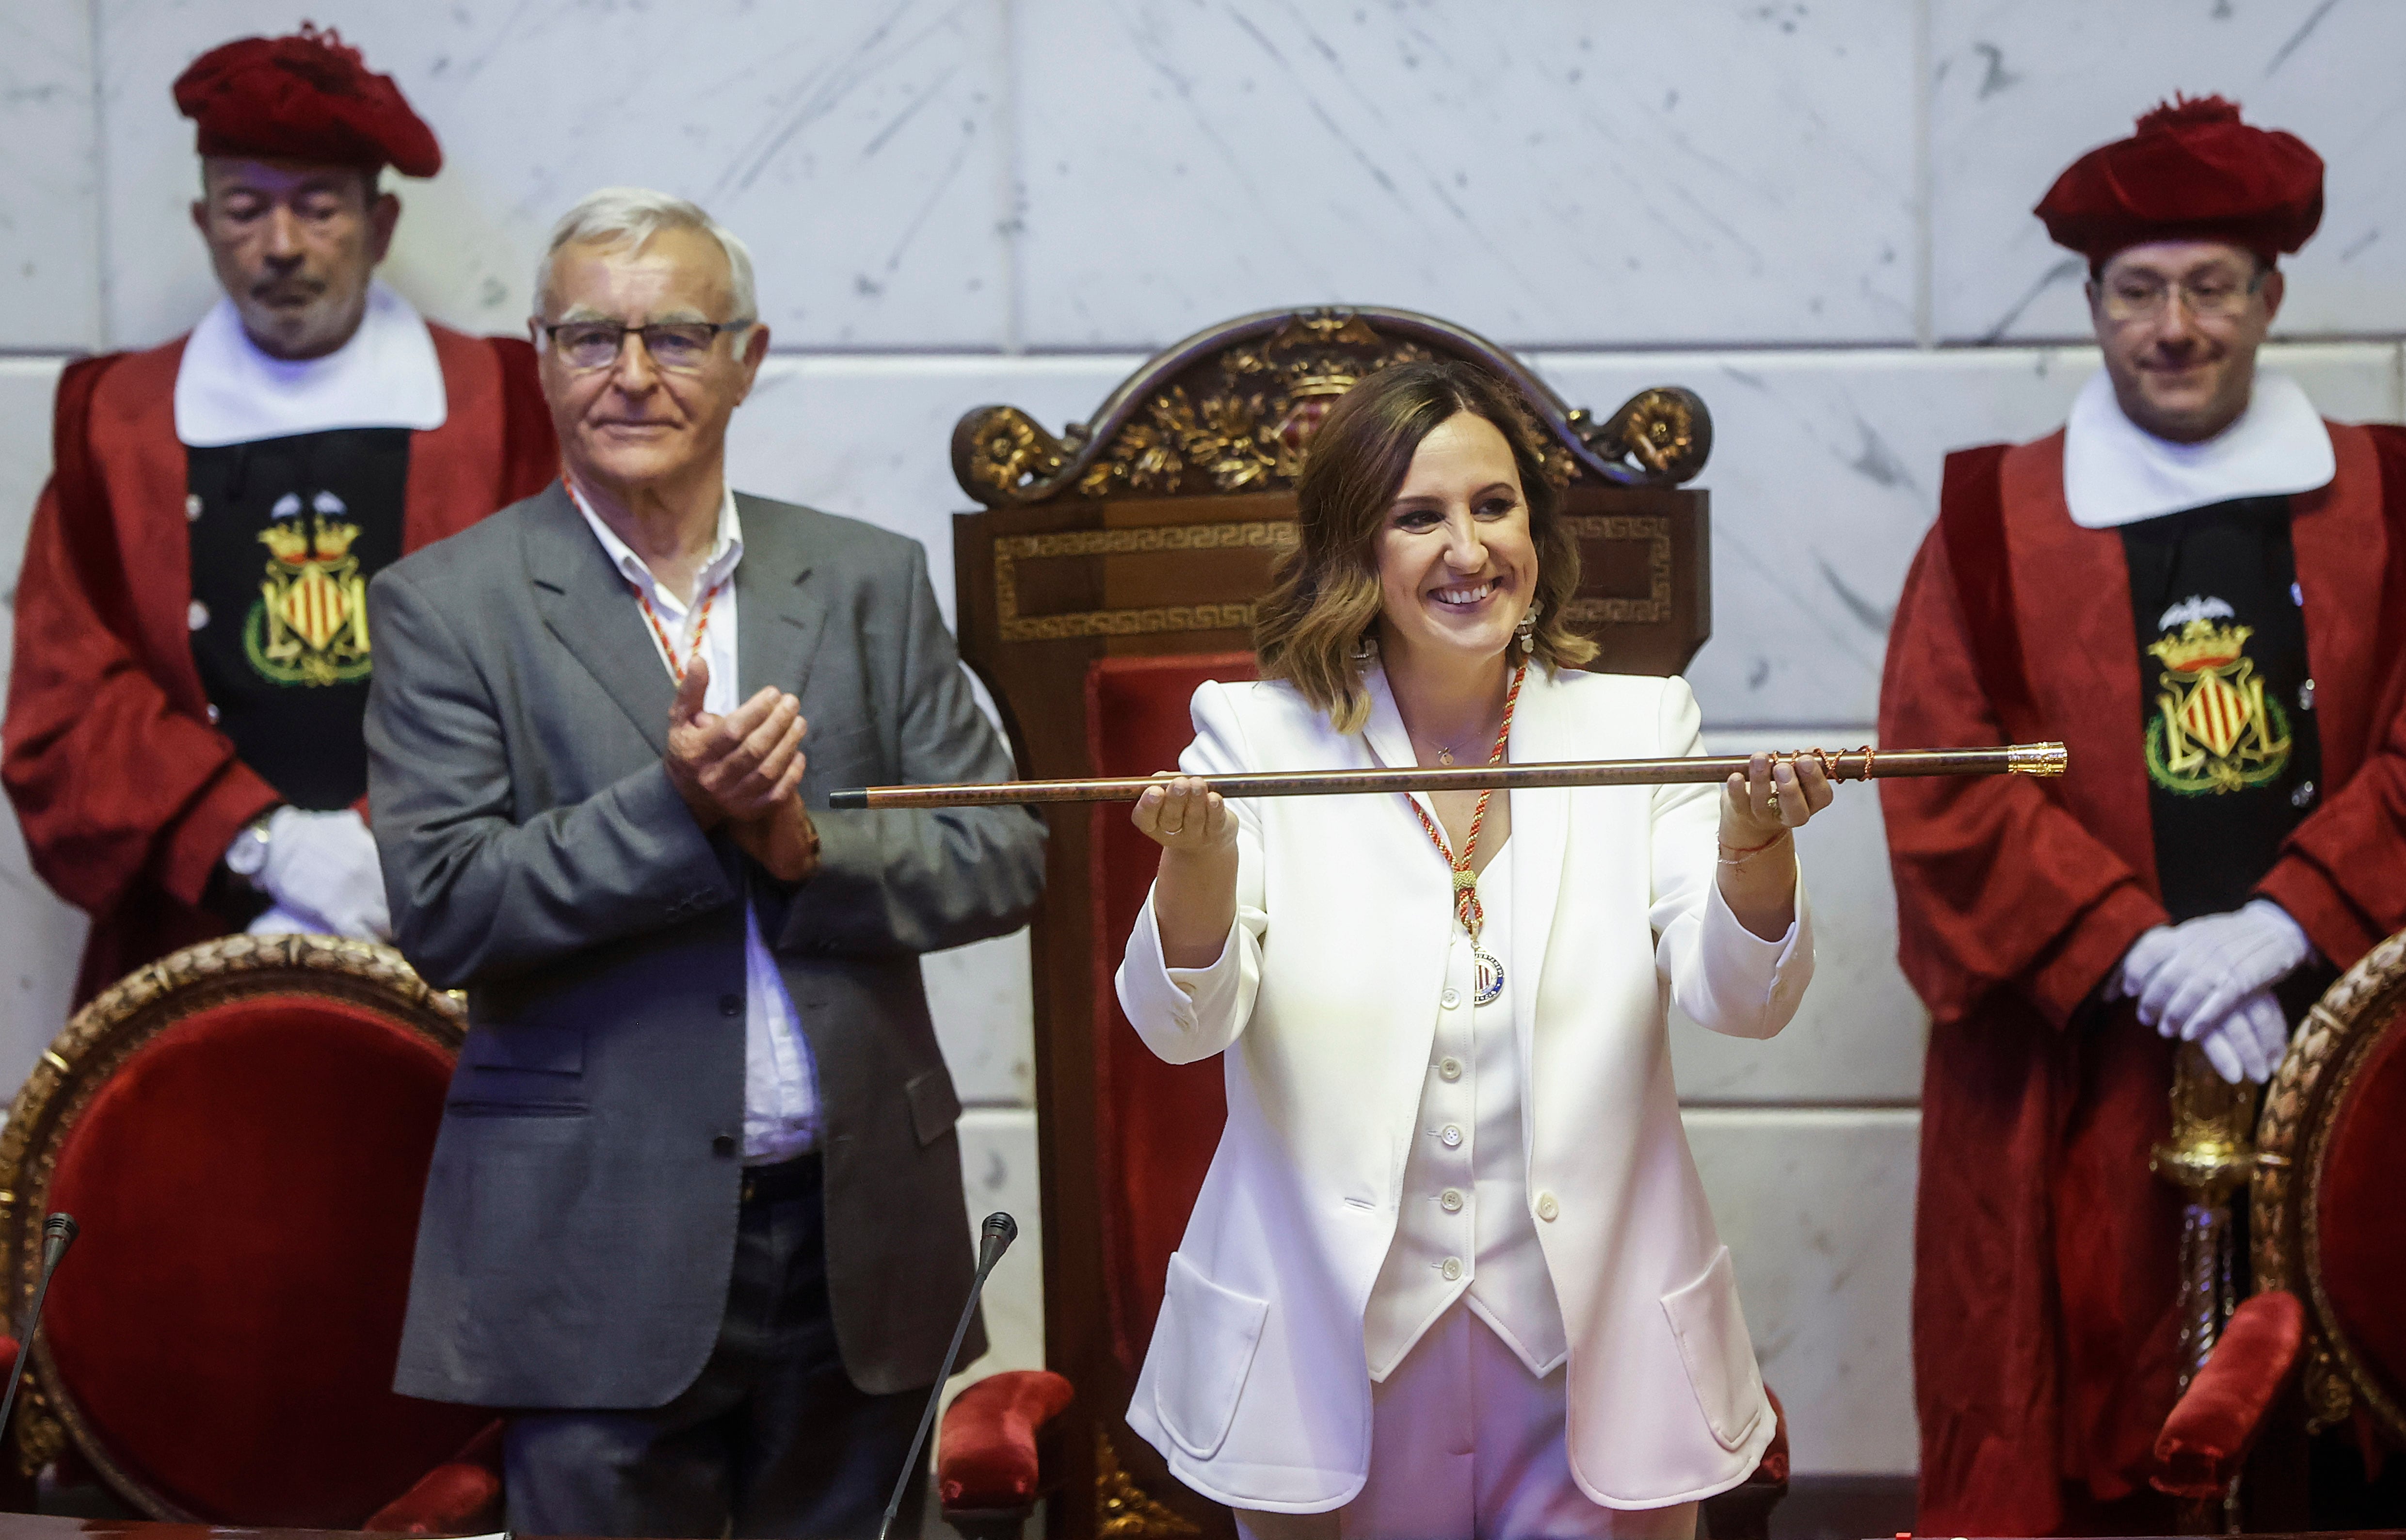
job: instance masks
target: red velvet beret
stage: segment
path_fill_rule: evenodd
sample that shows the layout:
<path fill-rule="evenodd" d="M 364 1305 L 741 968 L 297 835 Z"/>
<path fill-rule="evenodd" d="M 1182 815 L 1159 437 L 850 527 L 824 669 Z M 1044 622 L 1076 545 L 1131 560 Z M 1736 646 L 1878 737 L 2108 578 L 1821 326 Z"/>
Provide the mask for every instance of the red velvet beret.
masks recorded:
<path fill-rule="evenodd" d="M 197 123 L 198 154 L 289 159 L 376 168 L 388 163 L 408 177 L 432 177 L 441 168 L 442 153 L 432 130 L 416 115 L 390 77 L 369 73 L 359 50 L 344 44 L 335 31 L 304 23 L 298 35 L 276 38 L 251 37 L 227 43 L 199 57 L 176 81 L 173 90 L 178 111 Z"/>
<path fill-rule="evenodd" d="M 2318 227 L 2323 209 L 2323 161 L 2292 134 L 2244 125 L 2237 105 L 2211 95 L 2196 99 L 2178 97 L 2139 118 L 2133 136 L 2091 149 L 2062 173 L 2034 210 L 2054 240 L 2099 263 L 2130 246 L 2161 240 L 2211 239 L 2243 246 L 2269 260 L 2299 249 Z"/>

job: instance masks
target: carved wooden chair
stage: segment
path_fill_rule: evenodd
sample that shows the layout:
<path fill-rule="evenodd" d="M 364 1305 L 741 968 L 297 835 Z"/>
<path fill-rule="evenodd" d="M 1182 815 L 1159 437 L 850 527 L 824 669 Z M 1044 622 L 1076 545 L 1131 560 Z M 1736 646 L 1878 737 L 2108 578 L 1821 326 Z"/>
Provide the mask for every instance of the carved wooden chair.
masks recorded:
<path fill-rule="evenodd" d="M 15 1418 L 21 1463 L 28 1473 L 62 1456 L 87 1467 L 133 1506 L 154 1519 L 228 1524 L 451 1533 L 492 1527 L 499 1512 L 498 1426 L 489 1411 L 404 1399 L 390 1391 L 425 1176 L 463 1024 L 463 1008 L 423 983 L 390 948 L 329 938 L 234 936 L 191 947 L 138 970 L 80 1010 L 33 1070 L 0 1133 L 0 1266 L 21 1330 L 39 1272 L 46 1215 L 72 1212 L 81 1234 L 54 1277 Z"/>
<path fill-rule="evenodd" d="M 2406 1457 L 2406 1223 L 2399 1203 L 2406 1180 L 2406 931 L 2380 944 L 2324 994 L 2297 1034 L 2264 1099 L 2250 1151 L 2242 1138 L 2230 1154 L 2250 1166 L 2249 1217 L 2254 1293 L 2240 1305 L 2172 1413 L 2157 1446 L 2158 1488 L 2201 1506 L 2192 1517 L 2219 1530 L 2235 1479 L 2247 1469 L 2250 1528 L 2306 1529 L 2301 1433 L 2343 1428 L 2360 1444 L 2369 1467 Z"/>
<path fill-rule="evenodd" d="M 960 648 L 998 705 L 1026 776 L 1141 775 L 1172 764 L 1191 738 L 1187 701 L 1202 680 L 1253 678 L 1251 623 L 1276 556 L 1294 542 L 1292 482 L 1306 443 L 1333 401 L 1366 373 L 1390 362 L 1435 357 L 1472 360 L 1513 380 L 1541 414 L 1564 512 L 1580 537 L 1584 579 L 1570 616 L 1604 645 L 1601 668 L 1664 675 L 1685 667 L 1710 629 L 1706 494 L 1682 486 L 1703 467 L 1711 441 L 1702 401 L 1676 387 L 1645 391 L 1605 419 L 1570 408 L 1512 356 L 1462 329 L 1410 312 L 1366 308 L 1261 313 L 1209 329 L 1164 352 L 1121 385 L 1088 421 L 1055 436 L 1013 406 L 984 406 L 960 420 L 952 447 L 958 481 L 986 510 L 955 518 L 955 536 Z M 1049 1376 L 1001 1377 L 962 1396 L 946 1423 L 938 1476 L 949 1519 L 967 1533 L 1015 1533 L 1039 1486 L 1050 1486 L 1049 1530 L 1057 1537 L 1227 1533 L 1226 1514 L 1178 1484 L 1121 1420 L 1161 1303 L 1166 1272 L 1225 1120 L 1220 1063 L 1168 1067 L 1146 1051 L 1118 1010 L 1111 978 L 1152 875 L 1153 853 L 1117 807 L 1070 808 L 1053 816 L 1048 893 L 1033 936 Z M 1785 1435 L 1754 1497 L 1785 1481 Z"/>

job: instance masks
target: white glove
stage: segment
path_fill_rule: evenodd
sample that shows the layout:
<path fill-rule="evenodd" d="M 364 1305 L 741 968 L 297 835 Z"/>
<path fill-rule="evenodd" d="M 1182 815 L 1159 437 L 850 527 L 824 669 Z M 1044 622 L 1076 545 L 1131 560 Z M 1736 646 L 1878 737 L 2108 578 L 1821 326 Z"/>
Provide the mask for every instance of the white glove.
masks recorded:
<path fill-rule="evenodd" d="M 2243 1077 L 2258 1084 L 2268 1081 L 2286 1055 L 2289 1028 L 2280 1004 L 2268 990 L 2258 989 L 2243 996 L 2227 1014 L 2208 1022 L 2196 1039 L 2213 1067 L 2226 1081 L 2236 1084 Z"/>
<path fill-rule="evenodd" d="M 2242 998 L 2274 984 L 2314 955 L 2303 929 L 2275 903 L 2258 897 L 2233 911 L 2202 915 L 2172 927 L 2164 944 L 2150 945 L 2154 931 L 2134 943 L 2123 980 L 2127 990 L 2144 945 L 2153 965 L 2136 989 L 2139 1018 L 2166 1037 L 2192 1040 L 2232 1014 Z"/>
<path fill-rule="evenodd" d="M 274 902 L 261 921 L 276 929 L 388 940 L 391 935 L 387 897 L 375 844 L 364 822 L 354 810 L 314 812 L 286 807 L 274 812 L 268 824 L 268 852 L 258 880 Z"/>
<path fill-rule="evenodd" d="M 2173 926 L 2165 925 L 2152 927 L 2134 941 L 2126 953 L 2116 976 L 2108 986 L 2104 997 L 2108 1001 L 2141 996 L 2149 981 L 2173 952 Z"/>

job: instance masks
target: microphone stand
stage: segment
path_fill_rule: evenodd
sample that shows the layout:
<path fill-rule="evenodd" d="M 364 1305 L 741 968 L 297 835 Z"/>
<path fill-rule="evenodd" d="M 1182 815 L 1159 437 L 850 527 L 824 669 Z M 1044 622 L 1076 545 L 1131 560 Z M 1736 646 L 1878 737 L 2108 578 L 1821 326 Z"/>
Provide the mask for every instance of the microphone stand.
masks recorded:
<path fill-rule="evenodd" d="M 980 1255 L 972 1285 L 882 1519 L 877 1540 L 888 1540 L 917 1462 L 938 1411 L 945 1383 L 949 1378 L 990 1272 L 1017 1236 L 1016 1222 L 1006 1212 L 998 1211 L 987 1216 L 982 1226 Z"/>
<path fill-rule="evenodd" d="M 5 1435 L 8 1420 L 38 1329 L 41 1314 L 52 1274 L 78 1232 L 75 1219 L 64 1212 L 53 1212 L 46 1220 L 43 1267 L 32 1305 L 26 1333 L 20 1344 L 5 1395 L 0 1397 L 0 1435 Z"/>

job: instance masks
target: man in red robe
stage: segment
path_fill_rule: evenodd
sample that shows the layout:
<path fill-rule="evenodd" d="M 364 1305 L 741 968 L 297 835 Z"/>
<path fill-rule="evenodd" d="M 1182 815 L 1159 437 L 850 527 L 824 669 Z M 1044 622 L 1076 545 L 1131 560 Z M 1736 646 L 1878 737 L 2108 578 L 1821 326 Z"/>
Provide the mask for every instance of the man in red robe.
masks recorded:
<path fill-rule="evenodd" d="M 2311 235 L 2322 212 L 2322 162 L 2294 136 L 2244 125 L 2234 106 L 2214 98 L 2162 106 L 2065 172 L 2036 210 L 2054 238 L 2089 259 L 2088 300 L 2104 362 L 2059 431 L 2026 445 L 1973 448 L 1947 457 L 1939 520 L 1917 555 L 1890 635 L 1879 723 L 1881 742 L 1900 746 L 2062 740 L 2071 753 L 2065 779 L 1882 782 L 1905 972 L 1931 1012 L 1917 1219 L 1914 1350 L 1921 1444 L 1919 1529 L 1958 1535 L 2169 1532 L 2170 1507 L 2148 1488 L 2152 1445 L 2175 1397 L 2180 1194 L 2148 1172 L 2149 1147 L 2167 1135 L 2174 1050 L 2195 1040 L 2227 1080 L 2268 1078 L 2293 1022 L 2325 982 L 2406 922 L 2406 431 L 2325 422 L 2295 382 L 2255 366 L 2285 285 L 2276 261 Z"/>
<path fill-rule="evenodd" d="M 396 89 L 334 35 L 306 27 L 296 36 L 234 41 L 201 57 L 175 83 L 177 107 L 196 121 L 203 194 L 191 210 L 225 294 L 191 333 L 156 349 L 86 359 L 64 371 L 57 393 L 52 474 L 36 509 L 16 597 L 14 652 L 0 770 L 38 873 L 93 919 L 75 996 L 80 1002 L 141 963 L 236 927 L 384 937 L 389 932 L 375 850 L 364 824 L 365 753 L 361 730 L 374 651 L 363 607 L 366 582 L 383 566 L 535 490 L 558 470 L 554 441 L 526 341 L 469 337 L 429 323 L 372 273 L 388 249 L 401 204 L 377 185 L 383 166 L 421 177 L 440 169 L 439 146 Z"/>

